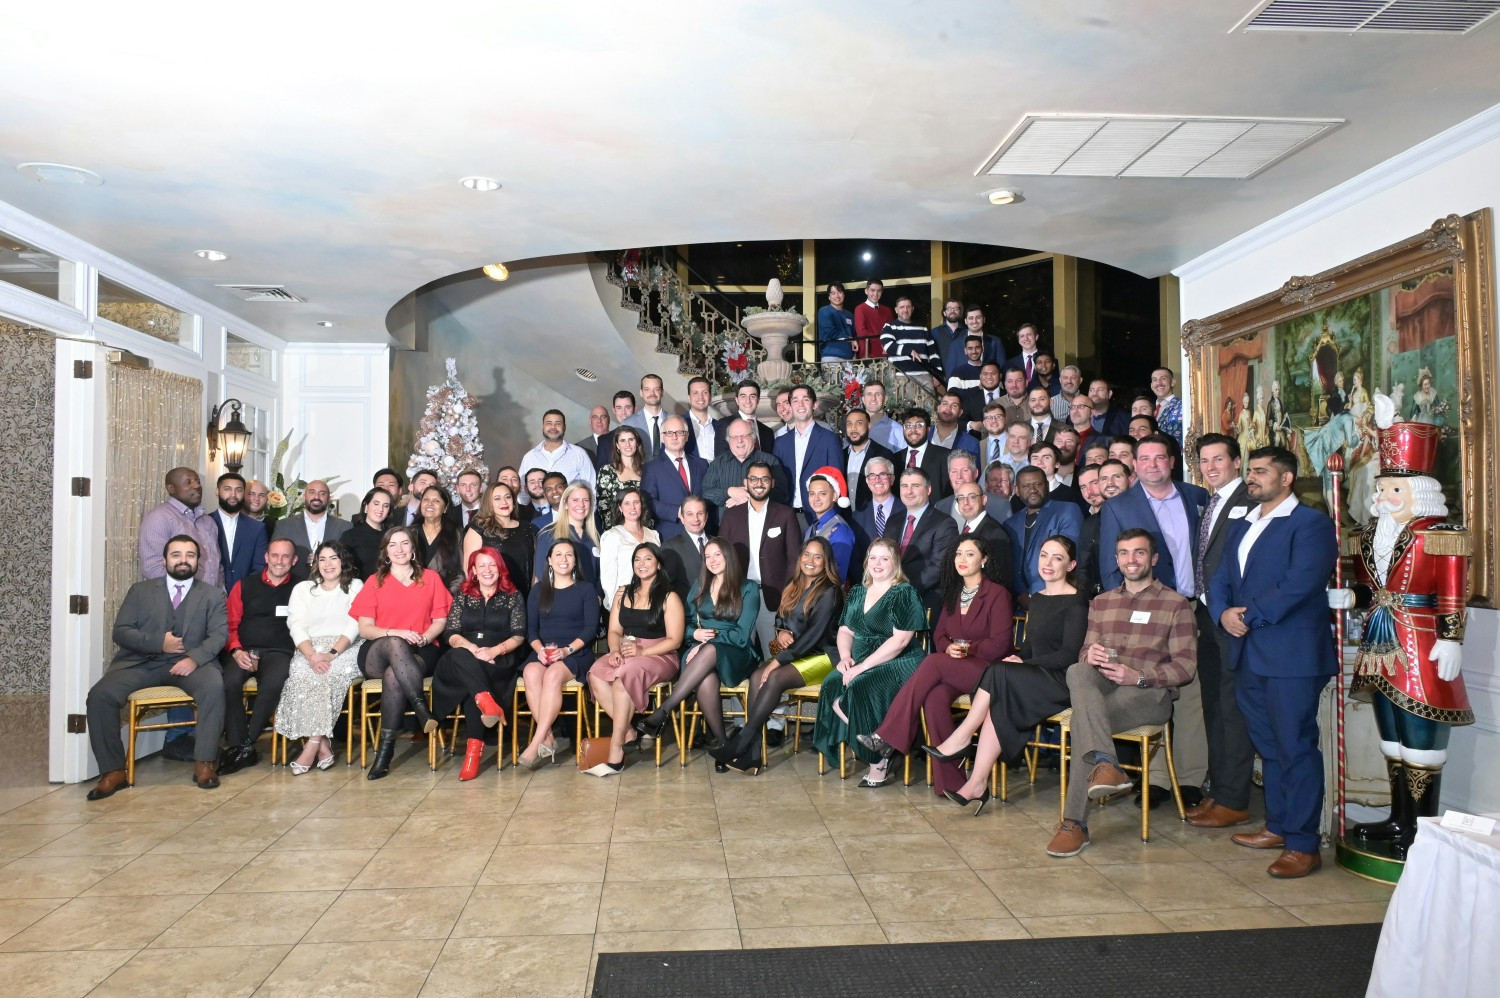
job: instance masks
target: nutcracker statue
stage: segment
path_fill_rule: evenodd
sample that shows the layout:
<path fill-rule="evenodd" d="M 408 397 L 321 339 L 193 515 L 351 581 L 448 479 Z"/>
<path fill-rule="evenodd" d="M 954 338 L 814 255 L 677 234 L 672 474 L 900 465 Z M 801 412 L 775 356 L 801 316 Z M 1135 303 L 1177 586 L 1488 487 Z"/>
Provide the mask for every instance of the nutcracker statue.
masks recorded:
<path fill-rule="evenodd" d="M 1373 518 L 1356 533 L 1359 545 L 1356 589 L 1329 591 L 1332 608 L 1368 607 L 1350 695 L 1372 703 L 1391 786 L 1391 815 L 1384 821 L 1353 826 L 1340 846 L 1340 864 L 1380 879 L 1394 879 L 1416 834 L 1417 818 L 1437 815 L 1441 774 L 1452 727 L 1475 721 L 1460 673 L 1471 537 L 1463 526 L 1446 522 L 1447 510 L 1439 482 L 1432 475 L 1441 428 L 1429 424 L 1396 421 L 1393 400 L 1377 393 L 1374 403 L 1379 439 L 1380 469 L 1371 510 Z"/>

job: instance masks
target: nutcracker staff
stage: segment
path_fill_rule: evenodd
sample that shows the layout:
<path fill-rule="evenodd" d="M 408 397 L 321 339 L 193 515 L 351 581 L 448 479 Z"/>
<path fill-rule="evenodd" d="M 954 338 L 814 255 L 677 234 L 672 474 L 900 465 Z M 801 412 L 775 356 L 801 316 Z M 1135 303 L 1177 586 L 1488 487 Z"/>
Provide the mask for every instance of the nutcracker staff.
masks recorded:
<path fill-rule="evenodd" d="M 1460 673 L 1471 535 L 1461 526 L 1444 522 L 1448 512 L 1438 481 L 1430 475 L 1436 457 L 1440 428 L 1429 424 L 1394 421 L 1395 407 L 1391 399 L 1377 393 L 1374 404 L 1379 435 L 1380 471 L 1372 504 L 1373 519 L 1357 532 L 1360 542 L 1356 589 L 1329 591 L 1333 609 L 1369 606 L 1350 694 L 1373 704 L 1391 785 L 1391 817 L 1385 821 L 1353 826 L 1347 843 L 1354 848 L 1402 861 L 1416 834 L 1417 818 L 1437 815 L 1441 772 L 1452 727 L 1475 721 Z"/>

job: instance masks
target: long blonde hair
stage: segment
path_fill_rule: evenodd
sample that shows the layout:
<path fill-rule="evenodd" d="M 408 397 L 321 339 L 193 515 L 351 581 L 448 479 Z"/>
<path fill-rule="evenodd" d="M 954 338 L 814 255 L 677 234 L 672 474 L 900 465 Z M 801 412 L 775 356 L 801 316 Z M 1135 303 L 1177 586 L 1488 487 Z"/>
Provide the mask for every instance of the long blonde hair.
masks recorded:
<path fill-rule="evenodd" d="M 589 496 L 590 510 L 584 521 L 584 533 L 593 546 L 597 547 L 599 542 L 598 534 L 593 513 L 596 507 L 596 500 L 593 490 L 584 482 L 574 482 L 565 489 L 560 498 L 557 511 L 553 523 L 548 525 L 542 532 L 544 536 L 549 536 L 549 540 L 572 539 L 569 524 L 568 503 L 571 496 L 581 490 Z"/>
<path fill-rule="evenodd" d="M 900 548 L 896 542 L 888 538 L 879 538 L 871 542 L 866 554 L 866 558 L 861 581 L 862 585 L 867 588 L 873 584 L 873 580 L 868 570 L 868 554 L 878 548 L 885 548 L 891 553 L 894 569 L 890 584 L 894 586 L 908 581 L 903 571 Z"/>

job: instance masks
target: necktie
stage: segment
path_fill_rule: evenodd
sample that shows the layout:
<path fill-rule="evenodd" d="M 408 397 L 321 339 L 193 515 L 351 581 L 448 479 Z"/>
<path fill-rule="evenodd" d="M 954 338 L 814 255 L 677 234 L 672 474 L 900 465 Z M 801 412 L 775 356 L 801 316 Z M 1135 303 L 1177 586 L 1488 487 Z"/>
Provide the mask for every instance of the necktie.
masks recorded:
<path fill-rule="evenodd" d="M 1025 373 L 1028 384 L 1033 377 L 1033 363 L 1032 359 L 1034 355 L 1028 354 L 1025 359 Z"/>
<path fill-rule="evenodd" d="M 874 509 L 874 513 L 876 532 L 877 537 L 883 536 L 887 518 L 883 503 L 876 503 Z"/>
<path fill-rule="evenodd" d="M 967 535 L 971 532 L 971 528 L 970 524 L 966 522 L 961 532 L 963 535 Z"/>
<path fill-rule="evenodd" d="M 991 462 L 999 461 L 1001 454 L 1000 438 L 994 438 L 992 441 L 990 459 Z"/>
<path fill-rule="evenodd" d="M 660 448 L 659 417 L 652 416 L 651 419 L 651 445 L 653 454 L 658 453 Z"/>
<path fill-rule="evenodd" d="M 995 402 L 998 394 L 998 389 L 986 392 L 986 404 Z"/>
<path fill-rule="evenodd" d="M 914 515 L 908 515 L 906 525 L 902 537 L 900 546 L 903 553 L 910 543 L 915 528 L 916 518 Z"/>
<path fill-rule="evenodd" d="M 913 468 L 917 467 L 917 450 L 914 448 L 908 451 L 909 456 L 908 461 L 907 468 Z"/>
<path fill-rule="evenodd" d="M 174 593 L 172 597 L 172 605 L 175 611 L 179 607 L 183 599 L 183 591 L 186 584 L 179 583 L 174 585 Z"/>
<path fill-rule="evenodd" d="M 698 545 L 700 553 L 700 556 L 706 553 L 706 541 L 704 536 L 700 535 L 698 539 Z"/>
<path fill-rule="evenodd" d="M 678 467 L 679 474 L 682 480 L 685 490 L 691 492 L 691 487 L 688 474 L 685 465 L 684 458 L 678 457 L 676 460 Z"/>
<path fill-rule="evenodd" d="M 1198 556 L 1196 560 L 1194 577 L 1195 593 L 1200 596 L 1205 590 L 1205 569 L 1204 565 L 1209 538 L 1211 531 L 1214 513 L 1222 496 L 1216 491 L 1211 498 L 1201 520 L 1198 535 Z"/>
<path fill-rule="evenodd" d="M 1043 425 L 1041 421 L 1035 421 L 1033 425 L 1034 429 L 1034 441 L 1041 441 L 1043 436 Z"/>

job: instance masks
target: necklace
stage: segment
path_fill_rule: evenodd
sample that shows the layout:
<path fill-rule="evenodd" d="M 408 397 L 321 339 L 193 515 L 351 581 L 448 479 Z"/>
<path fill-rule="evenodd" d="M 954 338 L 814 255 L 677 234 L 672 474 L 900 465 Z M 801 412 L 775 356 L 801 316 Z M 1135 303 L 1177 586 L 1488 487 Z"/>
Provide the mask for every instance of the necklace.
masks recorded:
<path fill-rule="evenodd" d="M 970 605 L 979 591 L 980 586 L 964 587 L 961 589 L 960 598 L 961 608 L 966 610 Z"/>

